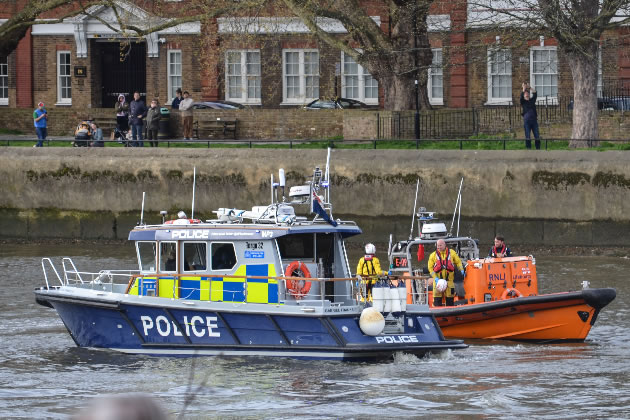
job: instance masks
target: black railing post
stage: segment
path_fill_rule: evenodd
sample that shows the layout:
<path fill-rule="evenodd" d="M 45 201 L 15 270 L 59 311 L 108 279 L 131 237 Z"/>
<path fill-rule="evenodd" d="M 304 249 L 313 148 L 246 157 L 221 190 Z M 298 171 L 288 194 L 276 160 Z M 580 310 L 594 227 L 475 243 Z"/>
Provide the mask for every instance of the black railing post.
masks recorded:
<path fill-rule="evenodd" d="M 380 138 L 381 134 L 380 129 L 381 126 L 380 121 L 380 114 L 378 113 L 376 113 L 377 123 L 377 138 Z"/>
<path fill-rule="evenodd" d="M 503 150 L 506 150 L 506 140 L 504 137 L 503 142 Z"/>

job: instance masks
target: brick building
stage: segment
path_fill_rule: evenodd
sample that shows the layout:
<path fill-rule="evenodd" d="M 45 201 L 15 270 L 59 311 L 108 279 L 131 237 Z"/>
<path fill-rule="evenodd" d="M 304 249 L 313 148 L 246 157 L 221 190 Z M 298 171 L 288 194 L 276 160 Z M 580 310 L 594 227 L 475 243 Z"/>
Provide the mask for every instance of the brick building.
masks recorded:
<path fill-rule="evenodd" d="M 91 9 L 91 16 L 81 15 L 65 19 L 63 23 L 33 25 L 12 54 L 0 58 L 0 107 L 28 108 L 40 101 L 52 106 L 80 109 L 111 107 L 119 93 L 130 95 L 136 90 L 163 103 L 170 103 L 178 87 L 188 90 L 196 100 L 224 99 L 267 108 L 301 105 L 316 97 L 337 96 L 355 98 L 373 105 L 383 105 L 382 90 L 375 79 L 351 58 L 313 36 L 303 22 L 280 9 L 260 18 L 226 17 L 203 22 L 194 22 L 159 31 L 141 39 L 127 39 L 122 42 L 118 34 L 102 22 L 114 22 L 112 11 L 106 7 L 97 6 Z M 466 0 L 434 2 L 428 22 L 434 63 L 429 72 L 428 94 L 432 104 L 452 108 L 505 105 L 517 98 L 522 80 L 530 80 L 537 88 L 540 98 L 552 99 L 573 94 L 569 64 L 557 50 L 556 41 L 533 34 L 531 39 L 517 45 L 470 23 L 476 21 L 475 10 L 468 7 Z M 600 50 L 600 80 L 630 81 L 630 60 L 622 52 L 621 42 L 603 44 Z M 172 1 L 157 12 L 153 9 L 155 2 L 118 2 L 132 23 L 150 22 L 156 15 L 171 16 L 185 9 L 189 0 Z M 373 20 L 386 32 L 390 23 L 383 1 L 367 0 L 363 3 Z M 0 23 L 19 11 L 21 1 L 9 0 L 0 5 Z M 344 33 L 345 29 L 338 21 L 323 19 L 320 25 L 330 33 Z M 620 31 L 606 34 L 607 39 L 620 38 Z"/>

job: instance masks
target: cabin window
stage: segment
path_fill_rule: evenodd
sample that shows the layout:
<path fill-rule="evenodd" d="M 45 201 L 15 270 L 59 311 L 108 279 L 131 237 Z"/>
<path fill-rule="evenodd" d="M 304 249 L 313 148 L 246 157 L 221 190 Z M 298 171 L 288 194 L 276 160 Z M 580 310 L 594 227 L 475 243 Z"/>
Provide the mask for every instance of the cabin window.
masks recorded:
<path fill-rule="evenodd" d="M 177 242 L 160 242 L 160 272 L 176 272 L 177 270 L 176 262 L 177 262 Z"/>
<path fill-rule="evenodd" d="M 212 270 L 230 270 L 236 265 L 237 261 L 234 244 L 230 243 L 211 243 L 212 266 Z"/>
<path fill-rule="evenodd" d="M 313 234 L 295 234 L 293 235 L 287 235 L 280 237 L 277 241 L 281 256 L 283 260 L 291 260 L 295 259 L 302 260 L 314 260 L 315 256 L 315 238 Z"/>
<path fill-rule="evenodd" d="M 185 242 L 183 246 L 184 257 L 183 261 L 184 265 L 183 271 L 205 271 L 207 266 L 206 243 L 200 242 Z"/>
<path fill-rule="evenodd" d="M 137 242 L 137 251 L 138 259 L 141 271 L 145 272 L 147 271 L 151 272 L 155 272 L 156 262 L 156 242 Z"/>

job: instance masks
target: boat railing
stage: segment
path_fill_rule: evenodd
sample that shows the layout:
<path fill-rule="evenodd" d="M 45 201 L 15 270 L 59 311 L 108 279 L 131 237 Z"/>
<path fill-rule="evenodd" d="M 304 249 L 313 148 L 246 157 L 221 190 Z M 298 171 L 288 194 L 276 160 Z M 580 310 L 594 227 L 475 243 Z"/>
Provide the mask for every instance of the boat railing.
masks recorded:
<path fill-rule="evenodd" d="M 62 257 L 62 266 L 64 274 L 64 281 L 66 285 L 71 281 L 77 282 L 84 283 L 82 278 L 75 265 L 71 258 L 67 257 Z M 66 266 L 67 262 L 72 268 L 72 270 L 68 270 Z M 68 277 L 68 274 L 75 275 L 72 279 Z"/>
<path fill-rule="evenodd" d="M 55 267 L 50 258 L 44 257 L 46 258 L 42 258 L 41 265 L 42 263 L 42 269 L 44 274 L 46 286 L 47 289 L 50 289 L 50 285 L 48 280 L 48 276 L 46 267 L 47 265 L 52 269 L 61 285 L 63 286 L 64 282 L 62 278 Z"/>

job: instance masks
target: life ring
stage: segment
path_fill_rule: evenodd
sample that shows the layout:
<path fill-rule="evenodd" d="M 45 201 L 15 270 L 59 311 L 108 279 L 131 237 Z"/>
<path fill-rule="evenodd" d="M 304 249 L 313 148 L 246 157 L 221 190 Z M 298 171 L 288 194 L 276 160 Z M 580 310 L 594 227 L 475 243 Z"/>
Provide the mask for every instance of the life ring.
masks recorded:
<path fill-rule="evenodd" d="M 515 288 L 509 288 L 505 289 L 500 298 L 502 300 L 506 299 L 509 297 L 522 297 L 522 294 L 519 290 Z"/>
<path fill-rule="evenodd" d="M 309 281 L 294 279 L 286 279 L 286 286 L 289 293 L 296 299 L 301 299 L 307 295 L 311 287 L 311 282 Z M 285 271 L 285 277 L 301 277 L 310 278 L 311 275 L 306 265 L 299 261 L 292 261 L 287 267 Z"/>
<path fill-rule="evenodd" d="M 176 219 L 172 220 L 169 220 L 164 222 L 164 224 L 197 224 L 201 223 L 201 220 L 199 219 Z M 185 221 L 186 222 L 181 222 L 181 221 Z"/>

